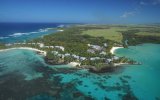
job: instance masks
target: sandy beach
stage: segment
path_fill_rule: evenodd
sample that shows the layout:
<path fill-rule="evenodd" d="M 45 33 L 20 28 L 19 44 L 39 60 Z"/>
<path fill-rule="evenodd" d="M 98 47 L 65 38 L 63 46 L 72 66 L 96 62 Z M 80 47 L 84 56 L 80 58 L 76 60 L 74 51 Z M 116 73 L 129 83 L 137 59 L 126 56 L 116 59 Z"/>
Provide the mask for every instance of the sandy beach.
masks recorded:
<path fill-rule="evenodd" d="M 114 66 L 119 66 L 124 65 L 128 65 L 128 63 L 114 63 Z"/>
<path fill-rule="evenodd" d="M 76 62 L 71 62 L 67 65 L 70 65 L 74 67 L 79 66 L 80 66 L 80 63 Z"/>
<path fill-rule="evenodd" d="M 114 54 L 115 50 L 119 49 L 120 48 L 124 48 L 122 47 L 112 47 L 110 51 L 111 54 Z"/>
<path fill-rule="evenodd" d="M 0 50 L 0 52 L 5 51 L 16 49 L 23 49 L 35 51 L 39 52 L 44 56 L 48 55 L 47 54 L 47 52 L 45 51 L 40 50 L 35 48 L 27 47 L 16 47 L 14 48 L 4 49 Z"/>
<path fill-rule="evenodd" d="M 59 30 L 57 31 L 63 32 L 65 30 Z"/>

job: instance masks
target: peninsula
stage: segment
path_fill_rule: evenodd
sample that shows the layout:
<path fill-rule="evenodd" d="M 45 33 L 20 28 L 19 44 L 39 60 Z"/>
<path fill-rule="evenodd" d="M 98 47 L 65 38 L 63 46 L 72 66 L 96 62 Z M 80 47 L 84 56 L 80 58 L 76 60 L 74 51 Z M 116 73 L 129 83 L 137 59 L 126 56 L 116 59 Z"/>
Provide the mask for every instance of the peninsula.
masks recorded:
<path fill-rule="evenodd" d="M 148 35 L 143 33 L 145 32 L 149 32 L 149 30 L 153 30 L 155 29 L 159 31 L 159 28 L 155 26 L 146 26 L 142 25 L 136 26 L 114 25 L 72 25 L 72 26 L 65 28 L 59 28 L 60 31 L 56 33 L 43 36 L 43 37 L 32 40 L 25 42 L 9 43 L 2 46 L 2 44 L 1 43 L 1 48 L 21 48 L 25 49 L 26 47 L 31 49 L 32 50 L 40 51 L 44 56 L 45 61 L 49 64 L 53 65 L 62 64 L 67 64 L 71 65 L 76 68 L 82 68 L 89 69 L 89 71 L 96 72 L 113 72 L 116 67 L 121 65 L 124 64 L 139 64 L 141 63 L 128 58 L 115 56 L 114 53 L 116 49 L 122 48 L 126 48 L 131 45 L 135 45 L 143 43 L 160 43 L 159 36 L 155 33 L 152 35 L 148 34 Z"/>

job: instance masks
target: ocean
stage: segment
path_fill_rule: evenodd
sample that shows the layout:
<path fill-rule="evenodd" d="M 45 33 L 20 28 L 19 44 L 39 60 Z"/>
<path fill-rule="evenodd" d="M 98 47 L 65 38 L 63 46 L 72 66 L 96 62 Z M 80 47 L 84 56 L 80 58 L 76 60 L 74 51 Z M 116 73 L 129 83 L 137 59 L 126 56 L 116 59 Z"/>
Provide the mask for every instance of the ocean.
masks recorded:
<path fill-rule="evenodd" d="M 160 85 L 159 87 L 160 82 L 159 78 L 160 72 L 160 44 L 142 44 L 135 46 L 129 46 L 129 48 L 123 48 L 116 50 L 115 54 L 118 56 L 124 56 L 135 60 L 142 63 L 141 65 L 125 65 L 119 68 L 113 73 L 103 73 L 99 74 L 91 73 L 84 69 L 81 70 L 75 69 L 68 65 L 49 65 L 45 63 L 43 56 L 37 54 L 36 52 L 28 50 L 21 50 L 17 49 L 0 52 L 0 100 L 60 100 L 138 100 L 136 99 L 143 100 L 160 100 Z M 7 34 L 4 29 L 4 33 L 0 37 L 7 37 L 15 32 L 9 32 Z M 28 29 L 25 31 L 21 30 L 16 32 L 29 32 L 38 30 L 41 27 L 39 27 L 32 30 Z"/>
<path fill-rule="evenodd" d="M 67 26 L 70 24 L 64 23 L 0 23 L 0 42 L 7 43 L 19 42 L 23 42 L 27 40 L 29 40 L 43 36 L 43 35 L 53 33 L 57 31 L 58 30 L 52 29 L 60 26 Z"/>
<path fill-rule="evenodd" d="M 141 62 L 142 62 L 142 65 L 126 65 L 119 69 L 113 73 L 109 73 L 97 74 L 91 73 L 86 70 L 79 70 L 71 68 L 69 65 L 47 65 L 44 61 L 43 57 L 35 53 L 37 52 L 26 50 L 12 50 L 0 52 L 0 99 L 4 100 L 12 98 L 14 100 L 74 100 L 84 100 L 88 99 L 99 100 L 104 100 L 108 99 L 113 100 L 133 100 L 137 99 L 142 100 L 158 100 L 160 97 L 160 88 L 159 86 L 160 82 L 159 78 L 160 70 L 160 60 L 159 55 L 160 45 L 156 44 L 144 44 L 142 45 L 129 47 L 129 49 L 120 49 L 116 51 L 116 55 L 121 56 L 125 56 Z"/>

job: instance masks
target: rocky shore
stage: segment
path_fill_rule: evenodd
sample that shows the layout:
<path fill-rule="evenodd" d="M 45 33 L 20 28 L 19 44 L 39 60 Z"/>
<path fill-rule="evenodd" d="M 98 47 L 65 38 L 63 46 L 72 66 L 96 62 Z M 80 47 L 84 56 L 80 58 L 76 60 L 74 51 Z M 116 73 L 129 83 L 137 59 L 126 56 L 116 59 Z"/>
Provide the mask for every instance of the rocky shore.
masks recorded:
<path fill-rule="evenodd" d="M 50 65 L 63 65 L 68 63 L 66 62 L 63 61 L 65 60 L 61 60 L 57 61 L 53 59 L 50 59 L 46 57 L 44 57 L 45 63 L 49 64 Z"/>

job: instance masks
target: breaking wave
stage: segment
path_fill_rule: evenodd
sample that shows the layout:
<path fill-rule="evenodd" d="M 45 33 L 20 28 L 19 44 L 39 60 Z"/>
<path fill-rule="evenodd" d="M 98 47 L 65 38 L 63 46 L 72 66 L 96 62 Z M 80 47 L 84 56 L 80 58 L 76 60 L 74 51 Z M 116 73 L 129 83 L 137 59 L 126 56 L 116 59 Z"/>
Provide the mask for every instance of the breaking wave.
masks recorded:
<path fill-rule="evenodd" d="M 30 35 L 32 33 L 15 33 L 8 36 L 15 37 L 16 37 L 24 35 Z"/>
<path fill-rule="evenodd" d="M 10 37 L 0 37 L 0 39 L 5 39 Z"/>
<path fill-rule="evenodd" d="M 51 28 L 46 28 L 44 29 L 40 29 L 37 31 L 33 32 L 21 33 L 14 33 L 10 35 L 7 36 L 11 37 L 18 37 L 24 35 L 28 35 L 42 32 L 46 32 Z M 0 39 L 1 39 L 1 38 L 0 37 Z M 2 39 L 3 39 L 3 38 L 2 37 Z"/>

